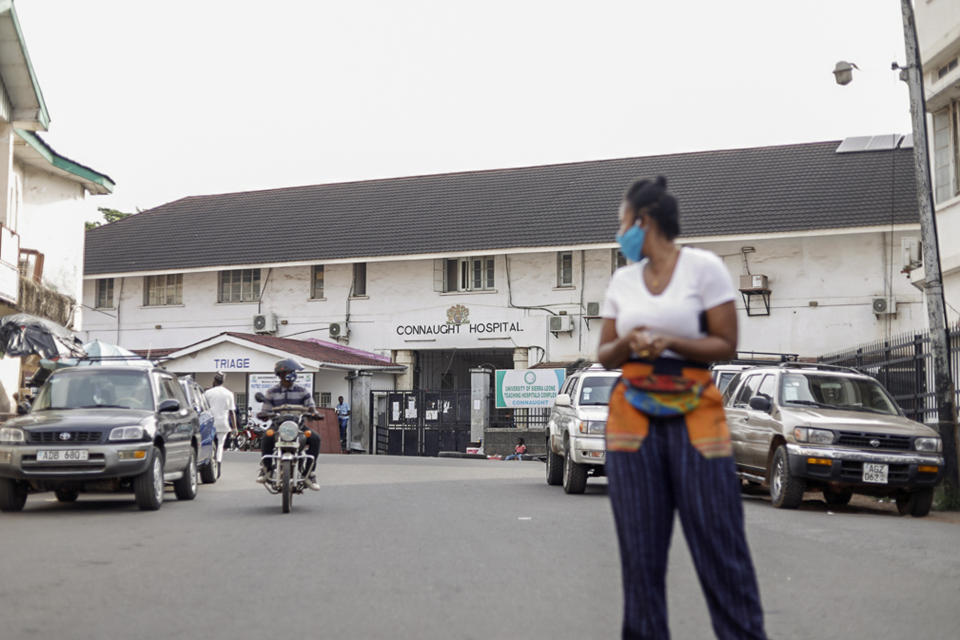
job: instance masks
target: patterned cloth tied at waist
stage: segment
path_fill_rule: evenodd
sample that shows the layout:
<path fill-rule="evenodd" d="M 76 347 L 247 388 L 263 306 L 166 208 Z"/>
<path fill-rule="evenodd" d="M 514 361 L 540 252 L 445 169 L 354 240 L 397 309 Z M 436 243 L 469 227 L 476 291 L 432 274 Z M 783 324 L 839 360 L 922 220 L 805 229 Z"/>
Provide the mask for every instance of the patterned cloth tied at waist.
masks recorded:
<path fill-rule="evenodd" d="M 651 421 L 683 416 L 691 443 L 705 458 L 732 456 L 730 436 L 722 406 L 721 394 L 713 383 L 709 370 L 703 364 L 661 357 L 655 361 L 628 361 L 622 368 L 622 375 L 611 395 L 606 433 L 606 448 L 611 451 L 637 451 L 648 434 Z"/>

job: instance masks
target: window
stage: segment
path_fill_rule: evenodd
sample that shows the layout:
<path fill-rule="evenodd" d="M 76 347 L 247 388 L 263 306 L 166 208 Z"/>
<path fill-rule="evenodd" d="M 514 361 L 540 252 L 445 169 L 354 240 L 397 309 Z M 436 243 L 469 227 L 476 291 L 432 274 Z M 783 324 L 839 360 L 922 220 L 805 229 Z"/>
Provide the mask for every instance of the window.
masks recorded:
<path fill-rule="evenodd" d="M 941 79 L 947 75 L 951 71 L 958 67 L 958 58 L 954 58 L 946 64 L 942 66 L 938 69 L 937 76 L 937 80 Z"/>
<path fill-rule="evenodd" d="M 311 299 L 322 299 L 324 296 L 324 265 L 315 265 L 312 267 L 311 286 Z"/>
<path fill-rule="evenodd" d="M 746 406 L 749 404 L 749 400 L 756 394 L 756 390 L 760 381 L 761 377 L 759 374 L 755 374 L 748 377 L 743 384 L 737 396 L 734 406 Z"/>
<path fill-rule="evenodd" d="M 177 305 L 182 304 L 182 274 L 168 274 L 156 276 L 148 276 L 144 278 L 144 285 L 143 306 Z"/>
<path fill-rule="evenodd" d="M 111 278 L 104 278 L 95 280 L 95 304 L 96 308 L 113 308 L 114 292 L 114 280 Z"/>
<path fill-rule="evenodd" d="M 573 254 L 571 251 L 557 252 L 557 287 L 573 287 Z"/>
<path fill-rule="evenodd" d="M 615 271 L 621 267 L 626 266 L 627 262 L 626 258 L 619 249 L 612 249 L 612 261 L 611 272 Z"/>
<path fill-rule="evenodd" d="M 935 202 L 940 203 L 952 198 L 960 192 L 960 102 L 954 101 L 947 107 L 933 114 L 933 148 L 934 162 L 933 177 Z"/>
<path fill-rule="evenodd" d="M 241 270 L 221 271 L 219 275 L 219 283 L 218 302 L 256 302 L 260 296 L 260 269 L 242 269 Z"/>
<path fill-rule="evenodd" d="M 321 392 L 319 395 L 319 400 L 318 405 L 323 408 L 331 407 L 331 402 L 332 398 L 330 392 Z"/>
<path fill-rule="evenodd" d="M 366 284 L 366 263 L 355 263 L 353 266 L 353 275 L 352 296 L 357 297 L 362 297 L 367 295 Z"/>
<path fill-rule="evenodd" d="M 758 395 L 764 396 L 773 401 L 776 387 L 776 380 L 774 375 L 766 375 L 760 385 L 757 391 Z"/>
<path fill-rule="evenodd" d="M 438 260 L 435 267 L 435 290 L 444 292 L 492 290 L 495 286 L 495 262 L 492 256 Z"/>

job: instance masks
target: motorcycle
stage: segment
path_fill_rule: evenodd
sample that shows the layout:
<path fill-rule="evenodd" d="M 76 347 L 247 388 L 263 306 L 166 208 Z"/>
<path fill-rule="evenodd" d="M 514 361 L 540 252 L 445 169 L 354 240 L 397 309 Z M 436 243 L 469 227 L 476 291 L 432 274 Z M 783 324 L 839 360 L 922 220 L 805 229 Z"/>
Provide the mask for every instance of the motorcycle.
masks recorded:
<path fill-rule="evenodd" d="M 272 468 L 264 485 L 271 494 L 282 496 L 282 512 L 287 513 L 292 509 L 293 494 L 302 494 L 306 486 L 307 473 L 313 468 L 315 458 L 304 451 L 309 430 L 304 426 L 305 417 L 317 417 L 310 408 L 299 405 L 280 405 L 271 412 L 267 412 L 276 436 L 273 453 L 263 457 L 273 461 Z M 257 401 L 263 402 L 262 394 L 257 393 Z"/>
<path fill-rule="evenodd" d="M 241 428 L 236 436 L 235 443 L 236 448 L 240 450 L 259 450 L 261 447 L 261 441 L 266 429 L 266 428 L 251 421 L 248 421 L 245 427 Z"/>

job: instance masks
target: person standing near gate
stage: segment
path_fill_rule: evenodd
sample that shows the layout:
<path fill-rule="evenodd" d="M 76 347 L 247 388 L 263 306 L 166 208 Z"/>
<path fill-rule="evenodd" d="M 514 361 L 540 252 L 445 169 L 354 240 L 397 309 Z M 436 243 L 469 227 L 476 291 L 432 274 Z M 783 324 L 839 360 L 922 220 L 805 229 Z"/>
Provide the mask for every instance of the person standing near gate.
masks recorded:
<path fill-rule="evenodd" d="M 341 448 L 341 450 L 347 450 L 347 435 L 350 412 L 350 405 L 344 401 L 343 396 L 338 396 L 338 403 L 335 408 L 339 425 Z"/>
<path fill-rule="evenodd" d="M 232 433 L 236 435 L 236 420 L 235 416 L 236 408 L 234 393 L 223 387 L 224 377 L 223 372 L 217 372 L 213 379 L 213 386 L 203 393 L 213 413 L 217 437 L 217 450 L 216 454 L 218 463 L 222 463 L 223 453 L 228 435 Z"/>
<path fill-rule="evenodd" d="M 708 363 L 735 358 L 738 338 L 735 293 L 729 273 L 720 258 L 708 251 L 674 244 L 680 230 L 677 200 L 666 191 L 666 179 L 635 181 L 626 191 L 620 209 L 620 228 L 616 238 L 630 264 L 617 270 L 611 278 L 601 312 L 603 323 L 597 357 L 607 369 L 621 368 L 622 375 L 611 394 L 606 431 L 608 489 L 620 547 L 624 603 L 622 638 L 669 638 L 666 593 L 667 562 L 675 511 L 678 515 L 705 595 L 716 637 L 726 640 L 765 640 L 759 591 L 744 528 L 740 482 L 735 473 L 731 442 L 720 394 L 711 379 Z"/>

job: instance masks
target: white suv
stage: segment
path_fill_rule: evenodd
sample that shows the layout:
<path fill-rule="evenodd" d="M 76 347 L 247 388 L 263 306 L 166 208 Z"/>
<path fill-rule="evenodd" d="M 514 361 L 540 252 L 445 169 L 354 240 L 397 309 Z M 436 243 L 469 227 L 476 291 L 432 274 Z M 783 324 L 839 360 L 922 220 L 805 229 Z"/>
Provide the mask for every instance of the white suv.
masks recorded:
<path fill-rule="evenodd" d="M 546 433 L 546 482 L 551 485 L 562 484 L 566 493 L 584 493 L 588 474 L 596 477 L 605 475 L 605 430 L 610 395 L 620 375 L 620 370 L 608 371 L 598 364 L 571 374 L 561 387 L 549 417 Z"/>

